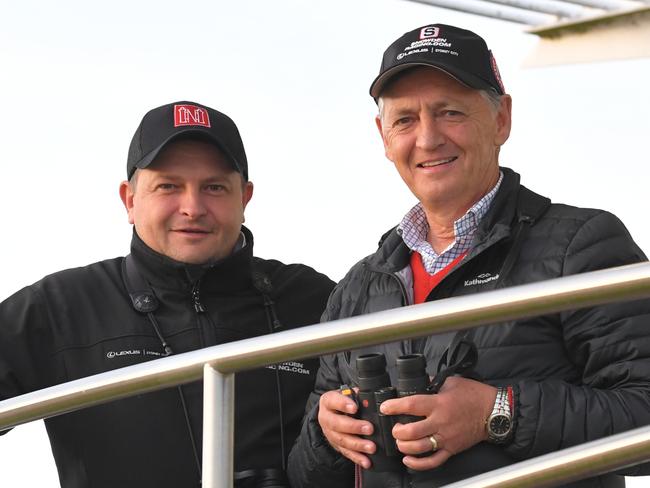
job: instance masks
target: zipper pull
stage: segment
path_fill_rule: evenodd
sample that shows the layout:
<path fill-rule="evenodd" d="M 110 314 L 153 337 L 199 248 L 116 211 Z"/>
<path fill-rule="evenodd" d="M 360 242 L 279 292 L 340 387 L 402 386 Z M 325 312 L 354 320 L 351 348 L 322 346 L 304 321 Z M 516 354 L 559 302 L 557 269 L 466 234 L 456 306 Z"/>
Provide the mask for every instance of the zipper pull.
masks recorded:
<path fill-rule="evenodd" d="M 205 308 L 203 306 L 200 301 L 199 290 L 199 282 L 197 282 L 194 286 L 192 290 L 192 297 L 195 310 L 197 313 L 201 313 L 205 312 Z"/>

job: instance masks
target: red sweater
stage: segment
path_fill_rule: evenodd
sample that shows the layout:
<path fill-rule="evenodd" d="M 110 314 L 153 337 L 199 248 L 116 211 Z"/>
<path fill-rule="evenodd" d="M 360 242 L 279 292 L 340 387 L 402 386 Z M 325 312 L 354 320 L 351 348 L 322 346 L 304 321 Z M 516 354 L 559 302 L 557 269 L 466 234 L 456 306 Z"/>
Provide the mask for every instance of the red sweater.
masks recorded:
<path fill-rule="evenodd" d="M 442 280 L 456 264 L 460 262 L 468 252 L 463 253 L 455 259 L 444 268 L 432 275 L 427 272 L 423 265 L 421 255 L 414 251 L 411 255 L 410 264 L 413 275 L 414 293 L 414 304 L 424 303 L 429 294 Z"/>

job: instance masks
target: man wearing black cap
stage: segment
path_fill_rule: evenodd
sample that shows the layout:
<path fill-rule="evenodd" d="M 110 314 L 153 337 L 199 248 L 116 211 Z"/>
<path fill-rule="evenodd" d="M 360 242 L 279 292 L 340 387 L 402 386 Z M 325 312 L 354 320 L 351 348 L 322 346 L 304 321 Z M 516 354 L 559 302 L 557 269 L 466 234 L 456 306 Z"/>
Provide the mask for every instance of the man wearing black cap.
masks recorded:
<path fill-rule="evenodd" d="M 316 323 L 334 283 L 305 265 L 289 265 L 253 257 L 253 234 L 243 226 L 244 210 L 253 193 L 243 144 L 233 120 L 220 112 L 194 102 L 178 102 L 153 109 L 145 115 L 132 140 L 127 161 L 127 180 L 120 185 L 120 194 L 134 229 L 130 255 L 56 273 L 22 290 L 0 304 L 0 400 L 102 372 L 204 347 Z M 99 487 L 199 487 L 201 482 L 202 384 L 198 382 L 171 389 L 145 394 L 45 420 L 62 488 Z M 237 374 L 235 416 L 235 482 L 236 487 L 288 487 L 284 472 L 287 452 L 299 431 L 305 401 L 314 384 L 317 360 L 304 360 Z"/>
<path fill-rule="evenodd" d="M 294 488 L 362 486 L 371 487 L 440 486 L 534 457 L 650 423 L 650 304 L 649 300 L 597 307 L 510 322 L 497 326 L 382 345 L 323 357 L 301 434 L 289 457 L 289 476 Z M 379 75 L 369 88 L 380 109 L 376 121 L 387 155 L 419 203 L 408 212 L 400 224 L 382 237 L 378 251 L 354 266 L 333 292 L 322 320 L 330 320 L 643 261 L 645 257 L 620 221 L 608 212 L 556 204 L 520 185 L 518 173 L 498 165 L 499 150 L 509 137 L 511 125 L 511 98 L 504 91 L 497 66 L 483 39 L 470 31 L 435 23 L 404 34 L 385 51 Z M 381 367 L 366 368 L 372 352 L 384 354 L 391 384 L 399 387 L 397 357 L 416 354 L 425 356 L 427 376 L 435 377 L 428 390 L 438 394 L 415 394 L 382 402 L 377 413 L 354 419 L 359 411 L 372 412 L 379 397 L 362 396 L 358 405 L 346 384 L 377 391 Z M 624 487 L 623 476 L 608 474 L 569 485 L 575 487 Z M 409 423 L 402 416 L 387 433 L 379 416 L 411 415 Z M 647 467 L 635 467 L 625 474 L 647 474 Z"/>

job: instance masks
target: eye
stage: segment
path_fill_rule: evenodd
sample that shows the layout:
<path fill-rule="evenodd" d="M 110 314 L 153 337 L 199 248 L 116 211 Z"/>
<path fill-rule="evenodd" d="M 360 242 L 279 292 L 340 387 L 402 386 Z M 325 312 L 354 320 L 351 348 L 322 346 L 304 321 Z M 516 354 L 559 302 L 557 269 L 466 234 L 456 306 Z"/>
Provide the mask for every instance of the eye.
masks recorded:
<path fill-rule="evenodd" d="M 413 117 L 409 116 L 405 116 L 397 119 L 392 123 L 393 127 L 397 127 L 404 126 L 409 124 L 413 121 Z"/>
<path fill-rule="evenodd" d="M 218 193 L 223 192 L 227 189 L 224 185 L 220 184 L 210 184 L 205 187 L 207 191 L 213 193 Z"/>
<path fill-rule="evenodd" d="M 176 187 L 176 185 L 172 183 L 166 183 L 168 182 L 164 183 L 159 183 L 156 187 L 157 190 L 166 191 L 170 191 L 175 189 Z"/>
<path fill-rule="evenodd" d="M 448 110 L 444 110 L 440 113 L 443 118 L 452 119 L 458 119 L 463 117 L 465 113 L 456 110 L 450 109 L 446 109 Z"/>

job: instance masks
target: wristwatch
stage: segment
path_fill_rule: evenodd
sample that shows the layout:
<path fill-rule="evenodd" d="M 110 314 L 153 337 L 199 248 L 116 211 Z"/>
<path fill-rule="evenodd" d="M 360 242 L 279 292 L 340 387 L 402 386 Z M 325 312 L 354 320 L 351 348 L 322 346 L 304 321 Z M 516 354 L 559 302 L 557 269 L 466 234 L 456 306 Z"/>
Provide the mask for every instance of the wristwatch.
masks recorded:
<path fill-rule="evenodd" d="M 489 442 L 496 444 L 502 444 L 509 440 L 513 430 L 512 414 L 510 396 L 511 388 L 499 387 L 497 390 L 496 400 L 492 412 L 486 421 L 486 428 Z"/>

